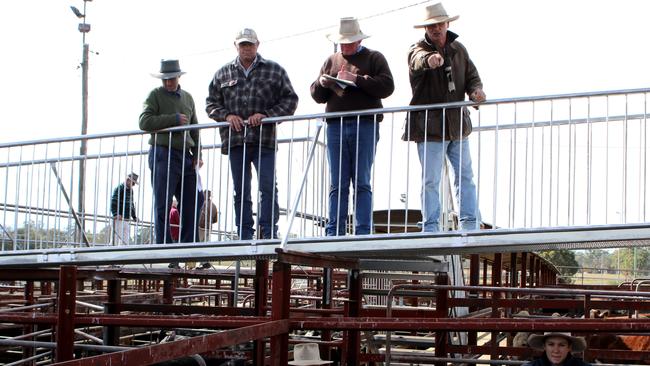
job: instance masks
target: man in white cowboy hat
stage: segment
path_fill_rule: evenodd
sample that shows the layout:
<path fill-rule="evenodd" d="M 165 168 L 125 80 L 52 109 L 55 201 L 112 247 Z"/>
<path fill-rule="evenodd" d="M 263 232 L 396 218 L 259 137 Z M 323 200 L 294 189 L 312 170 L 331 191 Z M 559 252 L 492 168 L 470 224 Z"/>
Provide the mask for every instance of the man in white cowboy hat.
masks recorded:
<path fill-rule="evenodd" d="M 124 182 L 120 184 L 113 190 L 110 207 L 113 220 L 113 245 L 128 245 L 130 242 L 130 220 L 137 221 L 137 218 L 134 200 L 133 186 L 138 184 L 138 175 L 132 172 L 128 174 Z"/>
<path fill-rule="evenodd" d="M 172 127 L 185 126 L 198 124 L 194 101 L 190 93 L 182 89 L 179 84 L 179 77 L 186 73 L 181 70 L 178 60 L 161 60 L 160 72 L 151 75 L 162 80 L 162 86 L 153 89 L 149 94 L 144 104 L 144 109 L 140 116 L 139 127 L 145 131 L 152 132 L 149 141 L 150 147 L 148 161 L 150 169 L 154 198 L 154 220 L 155 242 L 159 244 L 172 242 L 168 219 L 173 197 L 176 197 L 181 220 L 180 227 L 180 241 L 186 243 L 198 240 L 196 220 L 198 213 L 197 207 L 201 207 L 203 197 L 197 191 L 197 177 L 195 168 L 200 162 L 199 130 L 195 130 L 171 132 L 159 131 Z"/>
<path fill-rule="evenodd" d="M 465 108 L 438 108 L 413 112 L 408 115 L 403 140 L 416 142 L 423 173 L 422 205 L 423 231 L 434 232 L 439 230 L 440 203 L 439 198 L 439 187 L 444 163 L 448 158 L 454 172 L 456 197 L 460 207 L 459 219 L 461 229 L 479 229 L 479 216 L 476 201 L 476 188 L 474 183 L 468 137 L 472 129 L 469 111 Z M 411 105 L 420 105 L 464 101 L 466 93 L 471 100 L 477 103 L 483 102 L 486 98 L 480 76 L 465 47 L 457 40 L 458 35 L 448 30 L 450 23 L 460 16 L 449 16 L 440 2 L 426 7 L 424 18 L 413 27 L 425 29 L 425 37 L 411 46 L 408 54 L 409 76 L 412 92 Z"/>
<path fill-rule="evenodd" d="M 326 232 L 327 236 L 345 235 L 347 225 L 349 188 L 351 183 L 355 191 L 355 200 L 354 204 L 355 220 L 354 235 L 371 234 L 372 226 L 372 200 L 371 171 L 374 160 L 376 146 L 379 139 L 379 123 L 384 117 L 380 114 L 361 114 L 347 117 L 335 117 L 327 119 L 327 147 L 330 170 L 329 211 Z M 326 103 L 326 112 L 339 112 L 382 108 L 382 99 L 391 95 L 394 90 L 393 76 L 385 58 L 380 52 L 361 46 L 362 40 L 369 37 L 361 31 L 357 18 L 341 18 L 338 32 L 327 35 L 329 40 L 340 45 L 340 51 L 328 56 L 321 68 L 317 80 L 313 82 L 310 89 L 312 97 L 317 103 Z"/>
<path fill-rule="evenodd" d="M 209 95 L 206 100 L 206 111 L 209 117 L 218 122 L 228 121 L 229 126 L 220 128 L 222 147 L 222 154 L 229 156 L 231 172 L 233 177 L 235 217 L 239 237 L 244 240 L 253 239 L 255 233 L 252 208 L 251 191 L 251 166 L 255 167 L 259 181 L 260 201 L 257 212 L 260 237 L 264 239 L 277 238 L 279 211 L 275 174 L 276 146 L 276 123 L 262 123 L 263 118 L 293 115 L 297 107 L 298 99 L 285 69 L 275 62 L 264 58 L 257 51 L 260 42 L 255 31 L 250 28 L 245 28 L 237 33 L 234 43 L 238 56 L 216 72 L 209 86 Z"/>
<path fill-rule="evenodd" d="M 590 366 L 590 364 L 583 361 L 582 359 L 572 356 L 571 352 L 583 352 L 586 348 L 586 342 L 584 338 L 572 336 L 571 333 L 559 332 L 545 332 L 543 335 L 539 334 L 533 334 L 529 336 L 528 343 L 531 348 L 544 351 L 541 357 L 531 362 L 525 364 L 525 366 Z"/>

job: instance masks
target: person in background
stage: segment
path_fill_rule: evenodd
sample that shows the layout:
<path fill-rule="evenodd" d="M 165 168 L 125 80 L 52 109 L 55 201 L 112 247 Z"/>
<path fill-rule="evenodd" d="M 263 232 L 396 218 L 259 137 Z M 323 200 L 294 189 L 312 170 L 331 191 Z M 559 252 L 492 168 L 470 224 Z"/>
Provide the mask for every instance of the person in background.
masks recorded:
<path fill-rule="evenodd" d="M 182 89 L 179 84 L 180 76 L 186 73 L 180 69 L 179 60 L 161 60 L 160 72 L 151 75 L 162 80 L 162 86 L 153 89 L 146 99 L 139 121 L 140 130 L 151 132 L 148 161 L 150 170 L 154 197 L 154 220 L 155 242 L 160 244 L 173 242 L 167 221 L 174 195 L 177 199 L 180 218 L 180 241 L 186 243 L 193 242 L 198 239 L 196 220 L 198 213 L 197 207 L 202 205 L 201 197 L 197 191 L 196 167 L 200 159 L 199 130 L 171 132 L 158 132 L 167 128 L 198 124 L 194 101 L 190 93 Z"/>
<path fill-rule="evenodd" d="M 545 332 L 543 335 L 539 334 L 531 334 L 528 339 L 528 343 L 531 348 L 543 351 L 542 356 L 534 361 L 524 364 L 524 366 L 592 366 L 578 357 L 572 357 L 572 352 L 583 352 L 586 348 L 586 340 L 582 337 L 573 337 L 571 333 L 557 332 Z"/>
<path fill-rule="evenodd" d="M 199 241 L 203 242 L 205 241 L 209 242 L 211 238 L 210 234 L 212 229 L 212 224 L 216 223 L 218 219 L 218 214 L 216 205 L 212 201 L 212 194 L 210 190 L 205 190 L 204 195 L 205 199 L 199 217 Z"/>
<path fill-rule="evenodd" d="M 138 175 L 132 172 L 128 174 L 124 182 L 118 185 L 113 191 L 111 198 L 111 202 L 110 206 L 113 219 L 113 245 L 119 245 L 123 244 L 127 246 L 130 242 L 130 221 L 137 221 L 136 211 L 133 196 L 133 186 L 138 184 Z"/>
<path fill-rule="evenodd" d="M 476 187 L 473 180 L 472 162 L 467 138 L 473 128 L 468 109 L 464 108 L 437 109 L 413 112 L 408 115 L 403 140 L 416 142 L 423 173 L 422 204 L 423 232 L 439 232 L 440 201 L 439 190 L 443 166 L 448 159 L 453 170 L 456 198 L 460 207 L 459 220 L 461 229 L 470 230 L 479 229 L 479 216 L 477 208 Z M 465 47 L 457 40 L 458 35 L 448 30 L 450 23 L 460 16 L 449 16 L 440 2 L 426 7 L 424 19 L 413 27 L 425 29 L 424 37 L 410 47 L 408 55 L 409 77 L 412 93 L 411 105 L 421 105 L 464 101 L 466 93 L 472 101 L 478 103 L 483 102 L 486 98 L 480 76 Z"/>
<path fill-rule="evenodd" d="M 279 209 L 275 172 L 276 154 L 276 123 L 262 124 L 262 118 L 293 115 L 297 107 L 298 97 L 293 88 L 285 69 L 275 62 L 264 58 L 257 52 L 260 43 L 255 30 L 245 27 L 236 35 L 234 43 L 238 56 L 216 72 L 209 86 L 209 95 L 206 100 L 206 111 L 209 117 L 218 122 L 227 121 L 229 126 L 220 128 L 222 147 L 222 154 L 229 156 L 230 166 L 235 194 L 235 217 L 239 238 L 243 240 L 253 239 L 255 233 L 253 217 L 251 193 L 251 166 L 254 166 L 257 172 L 260 197 L 258 216 L 259 236 L 264 239 L 277 238 Z"/>
<path fill-rule="evenodd" d="M 172 206 L 170 210 L 169 215 L 170 235 L 173 242 L 178 242 L 179 238 L 180 224 L 180 217 L 179 212 L 177 208 L 178 203 L 175 197 L 172 202 Z"/>
<path fill-rule="evenodd" d="M 349 188 L 352 183 L 355 192 L 354 201 L 355 228 L 354 235 L 371 234 L 372 226 L 372 200 L 371 171 L 374 160 L 376 145 L 379 139 L 379 123 L 384 117 L 380 115 L 362 115 L 327 119 L 327 149 L 330 171 L 329 211 L 326 232 L 327 236 L 345 235 L 347 224 Z M 312 98 L 318 103 L 326 103 L 326 112 L 338 112 L 378 108 L 382 108 L 382 99 L 391 95 L 394 90 L 394 81 L 386 59 L 380 52 L 361 46 L 362 40 L 369 37 L 361 31 L 357 19 L 348 17 L 340 20 L 339 32 L 327 36 L 329 40 L 340 45 L 341 50 L 329 56 L 321 68 L 317 80 L 313 82 L 310 89 Z M 344 81 L 333 81 L 332 76 Z"/>

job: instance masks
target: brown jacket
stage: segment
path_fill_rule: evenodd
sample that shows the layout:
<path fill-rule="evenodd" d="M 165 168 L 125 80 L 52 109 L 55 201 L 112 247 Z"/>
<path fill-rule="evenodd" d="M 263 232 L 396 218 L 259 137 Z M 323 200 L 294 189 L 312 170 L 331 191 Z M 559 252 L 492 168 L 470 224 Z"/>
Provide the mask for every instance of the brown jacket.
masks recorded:
<path fill-rule="evenodd" d="M 409 105 L 421 105 L 462 101 L 476 89 L 482 88 L 482 83 L 478 71 L 469 57 L 468 52 L 462 44 L 455 39 L 459 36 L 448 30 L 447 41 L 444 51 L 445 65 L 431 70 L 427 62 L 428 57 L 432 54 L 440 51 L 426 37 L 410 47 L 408 58 L 410 82 L 413 96 Z M 413 112 L 408 115 L 403 140 L 419 142 L 428 141 L 441 141 L 443 137 L 442 109 L 433 109 L 433 110 Z M 466 108 L 445 109 L 444 140 L 458 140 L 466 137 L 470 134 L 472 127 L 469 112 Z M 455 92 L 448 92 L 448 81 L 445 68 L 450 63 L 452 67 L 452 75 L 455 85 Z M 462 124 L 460 116 L 462 112 Z"/>

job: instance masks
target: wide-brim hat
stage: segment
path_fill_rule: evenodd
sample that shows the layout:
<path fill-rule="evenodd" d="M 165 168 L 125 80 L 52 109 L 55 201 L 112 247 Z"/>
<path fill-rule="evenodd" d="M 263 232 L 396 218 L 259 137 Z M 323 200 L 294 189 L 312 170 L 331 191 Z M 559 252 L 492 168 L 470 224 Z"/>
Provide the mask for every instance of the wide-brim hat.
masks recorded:
<path fill-rule="evenodd" d="M 531 334 L 528 338 L 528 343 L 530 347 L 540 350 L 544 350 L 544 344 L 546 339 L 550 337 L 558 337 L 567 339 L 571 345 L 571 350 L 574 352 L 580 352 L 586 349 L 586 340 L 582 337 L 576 337 L 567 332 L 546 332 L 542 335 L 538 334 Z"/>
<path fill-rule="evenodd" d="M 331 33 L 326 36 L 331 41 L 335 43 L 342 44 L 346 44 L 353 43 L 366 38 L 371 37 L 363 33 L 360 29 L 359 23 L 357 19 L 352 17 L 346 17 L 340 19 L 340 24 L 338 33 Z"/>
<path fill-rule="evenodd" d="M 161 62 L 160 71 L 157 73 L 150 73 L 153 77 L 165 80 L 175 78 L 186 73 L 180 69 L 179 60 L 167 60 L 163 59 Z"/>
<path fill-rule="evenodd" d="M 294 356 L 294 360 L 288 362 L 289 365 L 323 365 L 332 363 L 334 361 L 328 361 L 320 359 L 320 354 L 319 347 L 317 343 L 301 343 L 295 345 L 293 351 Z"/>
<path fill-rule="evenodd" d="M 441 23 L 450 22 L 458 19 L 460 15 L 449 16 L 441 3 L 437 3 L 426 7 L 424 16 L 423 20 L 414 26 L 414 28 L 422 28 L 427 26 L 436 24 Z"/>

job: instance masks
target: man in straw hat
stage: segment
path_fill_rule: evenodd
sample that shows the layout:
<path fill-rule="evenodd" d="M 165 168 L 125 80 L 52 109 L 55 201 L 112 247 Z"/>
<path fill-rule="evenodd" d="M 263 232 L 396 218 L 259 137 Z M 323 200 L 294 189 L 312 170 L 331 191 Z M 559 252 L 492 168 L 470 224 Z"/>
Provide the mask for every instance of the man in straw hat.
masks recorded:
<path fill-rule="evenodd" d="M 479 216 L 476 203 L 476 189 L 473 179 L 471 158 L 467 138 L 472 129 L 469 111 L 465 108 L 438 108 L 413 112 L 408 115 L 403 140 L 416 142 L 423 171 L 422 211 L 424 223 L 422 231 L 433 232 L 439 230 L 440 203 L 439 198 L 439 186 L 445 158 L 449 159 L 454 172 L 456 197 L 460 206 L 460 229 L 478 229 Z M 450 23 L 460 16 L 449 16 L 441 3 L 426 6 L 424 18 L 416 24 L 414 28 L 424 28 L 425 36 L 411 47 L 408 54 L 409 76 L 412 92 L 411 105 L 418 105 L 464 101 L 466 93 L 473 102 L 480 103 L 486 99 L 479 73 L 463 45 L 457 41 L 458 35 L 448 30 Z"/>
<path fill-rule="evenodd" d="M 583 352 L 586 348 L 585 338 L 572 336 L 571 333 L 557 332 L 546 332 L 542 335 L 538 334 L 531 334 L 528 339 L 528 343 L 530 347 L 544 352 L 540 358 L 526 364 L 524 366 L 586 366 L 591 365 L 582 360 L 571 355 L 572 352 Z"/>
<path fill-rule="evenodd" d="M 239 237 L 244 240 L 253 239 L 255 233 L 252 208 L 251 191 L 251 165 L 257 170 L 260 204 L 257 212 L 260 237 L 264 239 L 277 238 L 279 211 L 278 195 L 276 186 L 275 169 L 277 140 L 276 142 L 276 123 L 262 123 L 263 118 L 293 115 L 297 107 L 298 99 L 285 69 L 275 62 L 264 58 L 257 51 L 260 43 L 256 32 L 249 28 L 245 28 L 237 33 L 234 43 L 238 56 L 216 72 L 209 86 L 209 95 L 206 100 L 206 111 L 209 117 L 218 122 L 228 121 L 229 126 L 220 128 L 222 146 L 221 153 L 229 156 L 231 171 L 233 178 L 235 217 Z"/>
<path fill-rule="evenodd" d="M 159 131 L 171 127 L 193 125 L 198 124 L 194 101 L 191 95 L 179 86 L 179 77 L 186 73 L 181 70 L 178 60 L 161 60 L 160 72 L 151 75 L 162 80 L 162 86 L 153 89 L 149 94 L 144 104 L 144 108 L 139 120 L 139 128 L 152 133 L 149 141 L 150 147 L 148 159 L 151 175 L 154 198 L 154 218 L 155 242 L 159 244 L 172 242 L 168 219 L 173 197 L 176 197 L 181 220 L 179 241 L 184 242 L 194 242 L 198 237 L 196 219 L 198 215 L 197 208 L 202 206 L 202 195 L 198 195 L 196 167 L 199 163 L 199 130 L 169 132 Z"/>
<path fill-rule="evenodd" d="M 330 170 L 329 211 L 326 232 L 327 236 L 344 235 L 347 224 L 349 187 L 351 183 L 354 188 L 355 234 L 370 234 L 372 226 L 372 201 L 371 170 L 374 160 L 376 145 L 379 139 L 379 123 L 383 118 L 382 114 L 368 114 L 343 117 L 327 118 L 327 147 Z M 358 20 L 354 18 L 341 18 L 338 32 L 327 35 L 330 41 L 340 44 L 341 50 L 329 56 L 321 68 L 318 79 L 311 84 L 311 94 L 316 103 L 326 103 L 326 112 L 338 112 L 382 108 L 382 99 L 391 95 L 394 90 L 393 78 L 386 59 L 380 52 L 369 49 L 361 45 L 362 40 L 369 37 L 360 30 Z"/>
<path fill-rule="evenodd" d="M 133 186 L 138 184 L 139 176 L 133 172 L 128 174 L 124 182 L 120 184 L 113 190 L 110 207 L 113 220 L 113 245 L 119 245 L 123 244 L 127 246 L 130 242 L 130 220 L 137 221 L 137 218 L 134 200 Z"/>

